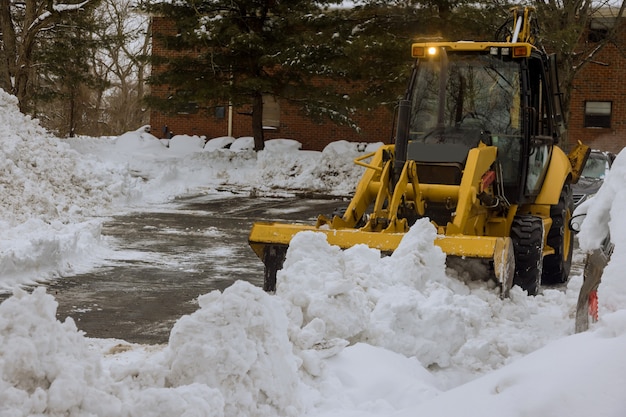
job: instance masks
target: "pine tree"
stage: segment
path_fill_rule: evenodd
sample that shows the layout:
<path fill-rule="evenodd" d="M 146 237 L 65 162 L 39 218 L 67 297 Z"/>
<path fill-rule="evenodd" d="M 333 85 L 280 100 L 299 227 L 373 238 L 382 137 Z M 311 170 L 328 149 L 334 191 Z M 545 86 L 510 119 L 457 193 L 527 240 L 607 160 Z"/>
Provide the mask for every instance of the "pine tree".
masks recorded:
<path fill-rule="evenodd" d="M 352 34 L 345 32 L 345 15 L 342 9 L 327 7 L 338 1 L 319 2 L 290 0 L 278 1 L 218 1 L 185 0 L 174 3 L 151 1 L 146 8 L 171 19 L 177 24 L 177 35 L 162 39 L 169 49 L 187 52 L 183 56 L 164 60 L 154 57 L 154 65 L 166 64 L 166 71 L 153 73 L 151 84 L 169 86 L 185 94 L 165 98 L 153 97 L 150 104 L 163 109 L 171 109 L 191 101 L 207 105 L 222 105 L 227 102 L 235 106 L 251 104 L 252 127 L 256 150 L 264 149 L 262 119 L 263 95 L 271 95 L 298 105 L 302 111 L 312 117 L 328 116 L 333 120 L 350 123 L 349 113 L 355 110 L 347 92 L 353 87 L 347 80 L 345 69 L 350 62 L 345 45 Z"/>
<path fill-rule="evenodd" d="M 33 77 L 37 70 L 37 62 L 33 59 L 39 47 L 38 43 L 43 34 L 56 26 L 63 17 L 76 13 L 98 0 L 1 0 L 0 8 L 0 87 L 16 96 L 19 102 L 21 110 L 27 112 L 30 108 L 32 103 L 33 85 Z"/>
<path fill-rule="evenodd" d="M 106 80 L 101 79 L 92 71 L 92 59 L 104 41 L 93 36 L 99 24 L 94 18 L 95 1 L 86 8 L 73 14 L 60 16 L 57 24 L 48 31 L 43 32 L 39 40 L 35 59 L 38 64 L 38 70 L 34 76 L 37 88 L 32 97 L 37 114 L 48 128 L 55 130 L 59 135 L 73 137 L 79 128 L 96 123 L 100 116 L 95 110 L 94 97 L 102 93 L 107 86 Z"/>
<path fill-rule="evenodd" d="M 476 9 L 470 6 L 464 6 L 462 2 L 445 2 L 444 6 L 438 5 L 436 1 L 387 1 L 373 0 L 344 11 L 341 37 L 344 41 L 333 46 L 342 52 L 332 63 L 345 78 L 361 83 L 362 89 L 353 94 L 353 105 L 359 103 L 358 109 L 365 110 L 383 105 L 394 105 L 405 90 L 413 62 L 410 56 L 410 47 L 412 42 L 425 39 L 434 40 L 489 39 L 496 27 L 483 20 L 479 22 L 475 19 Z"/>

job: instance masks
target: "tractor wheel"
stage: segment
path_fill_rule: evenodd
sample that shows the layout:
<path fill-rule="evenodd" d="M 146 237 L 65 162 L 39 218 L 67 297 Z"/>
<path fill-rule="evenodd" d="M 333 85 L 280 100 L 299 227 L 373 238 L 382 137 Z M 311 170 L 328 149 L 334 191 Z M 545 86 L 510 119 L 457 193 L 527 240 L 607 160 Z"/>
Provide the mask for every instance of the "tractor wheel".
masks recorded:
<path fill-rule="evenodd" d="M 282 269 L 287 250 L 287 246 L 269 245 L 264 247 L 263 258 L 263 262 L 265 266 L 264 273 L 264 280 L 263 289 L 267 292 L 274 292 L 276 289 L 276 276 L 278 270 Z"/>
<path fill-rule="evenodd" d="M 511 237 L 513 244 L 515 259 L 515 271 L 513 284 L 518 286 L 527 291 L 529 295 L 536 295 L 540 284 L 542 272 L 543 232 L 543 222 L 541 218 L 534 216 L 526 215 L 522 215 L 514 218 L 511 230 Z"/>
<path fill-rule="evenodd" d="M 549 255 L 544 258 L 542 284 L 558 284 L 567 282 L 571 267 L 574 242 L 573 243 L 574 235 L 568 226 L 573 212 L 573 201 L 571 187 L 567 183 L 562 190 L 558 204 L 551 207 L 550 213 L 552 220 L 552 225 L 548 233 L 547 244 L 556 250 L 553 255 Z"/>

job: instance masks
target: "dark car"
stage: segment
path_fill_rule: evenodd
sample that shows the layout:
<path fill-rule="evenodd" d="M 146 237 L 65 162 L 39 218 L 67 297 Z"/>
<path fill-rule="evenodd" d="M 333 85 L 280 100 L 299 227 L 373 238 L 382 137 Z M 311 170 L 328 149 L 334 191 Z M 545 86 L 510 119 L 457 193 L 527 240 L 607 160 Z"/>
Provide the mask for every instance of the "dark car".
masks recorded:
<path fill-rule="evenodd" d="M 605 177 L 609 171 L 616 156 L 611 153 L 598 150 L 592 150 L 586 163 L 578 183 L 572 186 L 574 203 L 575 208 L 589 198 L 596 194 L 599 189 L 602 185 Z"/>

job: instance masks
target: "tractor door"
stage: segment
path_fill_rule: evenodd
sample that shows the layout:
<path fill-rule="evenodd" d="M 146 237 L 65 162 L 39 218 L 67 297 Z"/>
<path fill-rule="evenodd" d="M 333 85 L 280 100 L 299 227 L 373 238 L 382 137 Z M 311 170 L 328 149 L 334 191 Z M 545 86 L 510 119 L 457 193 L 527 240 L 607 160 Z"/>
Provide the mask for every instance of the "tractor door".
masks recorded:
<path fill-rule="evenodd" d="M 524 128 L 525 134 L 523 174 L 519 177 L 524 180 L 522 201 L 532 202 L 541 189 L 548 167 L 557 132 L 555 131 L 554 106 L 550 85 L 550 74 L 546 69 L 546 64 L 541 56 L 531 56 L 522 66 L 522 89 L 524 97 Z"/>

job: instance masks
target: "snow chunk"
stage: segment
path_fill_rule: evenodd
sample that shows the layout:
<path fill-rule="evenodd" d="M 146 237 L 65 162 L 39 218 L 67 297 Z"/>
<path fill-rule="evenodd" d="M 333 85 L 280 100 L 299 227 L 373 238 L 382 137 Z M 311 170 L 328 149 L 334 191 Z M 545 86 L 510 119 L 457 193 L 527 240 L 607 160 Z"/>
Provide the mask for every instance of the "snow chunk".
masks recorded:
<path fill-rule="evenodd" d="M 253 150 L 254 148 L 254 138 L 252 137 L 246 136 L 248 137 L 242 137 L 238 138 L 231 144 L 230 149 L 231 151 L 238 152 L 249 150 Z"/>
<path fill-rule="evenodd" d="M 186 155 L 195 152 L 200 152 L 202 151 L 206 141 L 206 137 L 202 136 L 192 135 L 176 135 L 169 140 L 169 147 L 170 151 L 174 152 L 178 155 Z"/>
<path fill-rule="evenodd" d="M 266 416 L 286 415 L 291 416 L 300 415 L 302 411 L 298 394 L 299 386 L 298 367 L 300 362 L 292 352 L 292 346 L 287 337 L 287 318 L 280 302 L 260 289 L 242 281 L 238 281 L 222 293 L 214 291 L 199 298 L 200 309 L 188 316 L 182 317 L 173 328 L 166 354 L 166 362 L 170 369 L 167 381 L 173 388 L 196 382 L 219 389 L 224 399 L 226 416 L 243 415 Z"/>
<path fill-rule="evenodd" d="M 235 138 L 230 136 L 222 136 L 224 137 L 213 138 L 207 141 L 203 149 L 208 152 L 214 151 L 219 149 L 223 149 L 229 147 L 235 140 Z"/>

